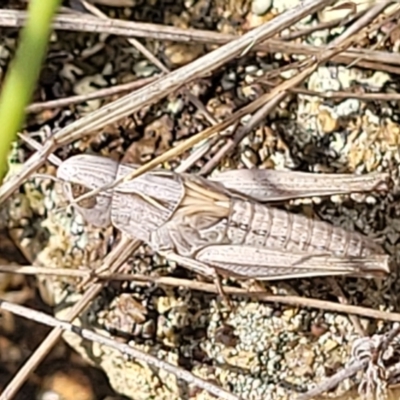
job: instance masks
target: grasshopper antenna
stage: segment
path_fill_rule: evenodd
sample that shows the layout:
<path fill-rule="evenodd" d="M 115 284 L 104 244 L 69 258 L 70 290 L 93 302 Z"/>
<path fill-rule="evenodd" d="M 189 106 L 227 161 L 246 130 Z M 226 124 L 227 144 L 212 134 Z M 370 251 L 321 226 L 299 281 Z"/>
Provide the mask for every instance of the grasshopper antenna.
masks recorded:
<path fill-rule="evenodd" d="M 40 143 L 35 140 L 27 135 L 22 133 L 18 133 L 18 136 L 27 144 L 33 149 L 37 151 L 40 151 L 43 147 Z M 62 161 L 60 158 L 53 154 L 50 154 L 49 158 L 48 156 L 48 161 L 57 166 L 61 165 Z"/>
<path fill-rule="evenodd" d="M 52 175 L 49 174 L 35 173 L 31 175 L 32 180 L 33 179 L 49 179 L 55 182 L 60 182 L 60 180 L 56 177 Z"/>

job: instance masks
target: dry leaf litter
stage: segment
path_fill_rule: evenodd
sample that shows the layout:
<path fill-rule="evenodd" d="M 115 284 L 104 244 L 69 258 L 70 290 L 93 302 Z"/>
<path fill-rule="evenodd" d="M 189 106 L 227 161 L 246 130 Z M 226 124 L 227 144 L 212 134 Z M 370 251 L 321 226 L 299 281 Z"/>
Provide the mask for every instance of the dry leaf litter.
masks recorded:
<path fill-rule="evenodd" d="M 344 367 L 349 360 L 351 347 L 359 336 L 347 315 L 304 308 L 233 299 L 233 311 L 225 310 L 216 296 L 186 289 L 112 282 L 75 324 L 132 342 L 135 346 L 222 386 L 245 399 L 291 399 Z M 288 97 L 263 124 L 244 139 L 232 155 L 225 157 L 219 169 L 258 167 L 323 172 L 352 172 L 389 171 L 396 176 L 399 162 L 399 111 L 396 102 L 366 102 L 355 99 L 336 100 L 300 94 Z M 119 238 L 113 229 L 99 230 L 88 225 L 66 205 L 58 187 L 51 180 L 29 179 L 9 202 L 8 232 L 30 263 L 51 268 L 97 267 Z M 45 100 L 78 94 L 153 75 L 158 70 L 121 37 L 69 32 L 55 32 L 35 100 Z M 88 151 L 132 162 L 143 163 L 206 127 L 207 123 L 180 91 L 89 138 L 57 151 L 60 158 Z M 300 0 L 248 1 L 238 2 L 219 0 L 215 2 L 189 0 L 181 4 L 173 2 L 163 9 L 154 2 L 135 2 L 130 8 L 102 8 L 110 17 L 214 30 L 239 34 L 298 4 Z M 399 207 L 395 189 L 386 196 L 373 194 L 310 199 L 289 202 L 286 208 L 362 232 L 381 241 L 397 265 L 400 230 Z M 162 371 L 157 371 L 138 361 L 128 359 L 114 350 L 66 333 L 63 338 L 86 360 L 105 371 L 115 391 L 132 399 L 206 399 L 210 396 Z M 230 115 L 236 108 L 266 90 L 261 77 L 291 60 L 287 55 L 258 53 L 237 59 L 215 73 L 190 85 L 190 89 L 217 119 Z M 326 93 L 332 91 L 398 93 L 398 81 L 387 73 L 331 64 L 319 67 L 306 82 L 305 89 Z M 394 273 L 378 291 L 375 282 L 359 279 L 337 279 L 351 303 L 381 310 L 398 310 L 400 288 Z M 28 118 L 27 131 L 41 143 L 53 132 L 104 104 L 106 100 L 94 100 L 71 107 L 46 111 Z M 47 276 L 37 281 L 42 298 L 53 307 L 57 317 L 61 318 L 79 297 L 74 279 Z M 171 69 L 192 61 L 211 49 L 203 45 L 144 40 L 145 46 Z M 125 264 L 125 271 L 154 276 L 196 277 L 155 255 L 145 245 Z M 338 301 L 325 279 L 272 282 L 267 289 L 276 294 L 295 295 Z M 345 8 L 308 17 L 291 29 L 301 29 L 348 15 L 349 11 Z M 322 46 L 343 31 L 345 26 L 316 31 L 297 41 Z M 5 30 L 0 47 L 0 70 L 2 75 L 15 47 L 15 35 Z M 20 142 L 14 148 L 10 160 L 15 170 L 33 151 Z M 355 383 L 345 379 L 328 398 L 358 398 L 355 392 L 347 392 Z M 364 328 L 369 335 L 386 331 L 388 323 L 360 318 Z M 385 36 L 384 30 L 379 30 L 361 44 L 368 48 Z M 390 51 L 399 44 L 389 38 L 376 49 Z M 195 166 L 194 173 L 210 158 L 210 153 Z M 174 168 L 180 160 L 164 164 L 166 169 Z M 46 166 L 41 172 L 54 173 L 54 167 Z M 362 6 L 368 7 L 373 1 L 362 1 Z M 287 79 L 294 72 L 281 74 Z"/>

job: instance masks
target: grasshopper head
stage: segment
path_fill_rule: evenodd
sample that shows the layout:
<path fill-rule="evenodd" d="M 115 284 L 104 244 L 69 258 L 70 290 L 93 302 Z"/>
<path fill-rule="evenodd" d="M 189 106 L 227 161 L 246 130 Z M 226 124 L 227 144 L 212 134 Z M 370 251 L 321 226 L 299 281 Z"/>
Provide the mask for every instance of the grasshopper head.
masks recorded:
<path fill-rule="evenodd" d="M 108 158 L 94 155 L 82 154 L 70 158 L 64 161 L 59 167 L 57 171 L 57 177 L 63 184 L 63 192 L 67 199 L 71 202 L 73 206 L 83 217 L 87 222 L 95 226 L 100 227 L 108 226 L 111 222 L 111 213 L 112 189 L 102 191 L 90 197 L 89 197 L 75 203 L 75 199 L 95 189 L 99 189 L 107 185 L 112 184 L 116 177 L 119 164 L 115 161 Z"/>

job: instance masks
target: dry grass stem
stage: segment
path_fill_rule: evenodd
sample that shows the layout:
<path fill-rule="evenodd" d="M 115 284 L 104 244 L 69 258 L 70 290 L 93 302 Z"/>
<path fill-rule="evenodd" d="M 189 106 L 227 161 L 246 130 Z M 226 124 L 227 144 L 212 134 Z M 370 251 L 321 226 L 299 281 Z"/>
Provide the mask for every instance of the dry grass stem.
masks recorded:
<path fill-rule="evenodd" d="M 159 40 L 167 40 L 179 42 L 187 42 L 222 45 L 237 39 L 238 36 L 216 32 L 192 29 L 182 29 L 175 27 L 146 23 L 140 23 L 113 19 L 105 21 L 99 18 L 79 14 L 75 15 L 58 15 L 53 25 L 55 29 L 64 30 L 106 33 L 122 36 L 135 37 Z M 365 49 L 351 48 L 341 54 L 333 57 L 331 61 L 337 63 L 349 64 L 361 57 L 363 61 L 356 63 L 360 67 L 375 70 L 397 73 L 400 69 L 394 66 L 400 65 L 400 56 L 396 53 L 390 53 Z M 325 48 L 305 44 L 293 43 L 280 39 L 271 38 L 265 42 L 252 46 L 252 50 L 274 53 L 313 55 L 319 54 Z M 9 27 L 22 27 L 26 16 L 23 11 L 0 10 L 0 26 Z"/>
<path fill-rule="evenodd" d="M 400 101 L 400 93 L 358 93 L 345 91 L 325 92 L 319 92 L 310 90 L 303 88 L 291 88 L 287 90 L 291 93 L 300 94 L 310 96 L 314 96 L 326 99 L 357 99 L 366 102 L 382 101 L 386 102 L 393 101 Z M 257 82 L 264 84 L 270 87 L 275 87 L 277 83 L 260 78 Z"/>
<path fill-rule="evenodd" d="M 81 95 L 77 95 L 59 99 L 42 102 L 32 103 L 26 109 L 26 113 L 38 113 L 48 109 L 61 108 L 76 104 L 77 104 L 92 100 L 99 99 L 136 90 L 154 81 L 159 78 L 155 75 L 154 77 L 144 78 L 131 82 L 93 91 L 93 92 Z"/>
<path fill-rule="evenodd" d="M 87 268 L 83 268 L 79 270 L 63 269 L 54 269 L 43 267 L 29 266 L 17 266 L 0 265 L 0 272 L 33 275 L 31 274 L 72 277 L 84 279 L 90 278 L 108 282 L 113 280 L 124 281 L 129 281 L 138 286 L 146 286 L 150 283 L 160 286 L 183 287 L 198 291 L 218 294 L 215 284 L 172 277 L 155 277 L 137 274 L 123 274 L 110 271 L 105 271 L 99 274 L 94 271 Z M 341 313 L 345 315 L 355 315 L 362 317 L 391 322 L 400 322 L 400 313 L 383 311 L 378 310 L 367 307 L 350 305 L 345 303 L 339 304 L 335 302 L 297 296 L 270 295 L 263 292 L 250 292 L 245 289 L 223 285 L 223 290 L 225 293 L 233 296 L 253 299 L 260 302 L 284 304 L 296 307 L 305 307 L 328 311 Z"/>

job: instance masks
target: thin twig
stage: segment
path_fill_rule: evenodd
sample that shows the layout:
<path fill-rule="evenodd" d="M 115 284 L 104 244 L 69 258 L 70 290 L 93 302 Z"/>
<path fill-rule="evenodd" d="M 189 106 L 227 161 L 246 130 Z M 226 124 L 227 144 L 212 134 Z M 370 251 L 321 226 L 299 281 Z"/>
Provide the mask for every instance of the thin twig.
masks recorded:
<path fill-rule="evenodd" d="M 42 146 L 37 141 L 23 133 L 18 133 L 18 137 L 19 137 L 33 149 L 37 151 L 41 150 Z M 61 165 L 62 161 L 62 160 L 55 155 L 54 154 L 50 154 L 48 158 L 48 161 L 57 166 Z"/>
<path fill-rule="evenodd" d="M 85 278 L 92 275 L 94 271 L 88 268 L 77 269 L 63 268 L 59 268 L 43 267 L 32 265 L 0 265 L 0 272 L 5 273 L 19 274 L 26 275 L 36 275 L 57 276 L 68 277 L 81 278 Z M 127 276 L 123 275 L 119 276 L 118 274 L 109 275 L 105 274 L 104 276 L 97 276 L 98 278 L 110 280 L 110 276 L 113 276 L 112 280 L 126 280 Z"/>
<path fill-rule="evenodd" d="M 191 43 L 199 43 L 219 45 L 223 45 L 239 37 L 234 35 L 211 31 L 192 29 L 182 29 L 172 26 L 113 19 L 106 21 L 91 16 L 62 14 L 57 16 L 53 24 L 54 29 L 76 31 L 82 31 L 94 33 L 107 33 L 119 36 L 123 36 Z M 400 54 L 380 51 L 373 51 L 366 49 L 351 48 L 341 54 L 333 57 L 332 62 L 348 64 L 362 55 L 363 61 L 358 62 L 358 66 L 369 69 L 380 70 L 399 74 L 399 69 L 391 65 L 400 65 Z M 279 39 L 271 38 L 259 44 L 254 44 L 251 50 L 265 52 L 291 54 L 316 55 L 327 48 L 318 46 L 289 42 Z M 0 26 L 16 28 L 23 26 L 25 19 L 24 11 L 6 10 L 0 10 Z M 327 6 L 333 2 L 326 2 Z"/>
<path fill-rule="evenodd" d="M 286 41 L 293 40 L 306 36 L 318 31 L 327 29 L 331 29 L 340 26 L 344 26 L 352 22 L 360 17 L 365 14 L 366 10 L 363 10 L 349 16 L 343 20 L 343 18 L 336 19 L 331 21 L 321 22 L 313 26 L 296 30 L 296 31 L 283 35 L 281 35 L 281 39 Z"/>
<path fill-rule="evenodd" d="M 123 281 L 129 281 L 138 286 L 145 286 L 150 283 L 160 286 L 183 287 L 198 291 L 219 294 L 214 284 L 194 280 L 190 280 L 172 277 L 157 277 L 138 274 L 125 274 L 109 271 L 98 274 L 93 270 L 86 268 L 75 270 L 59 268 L 55 269 L 43 267 L 29 266 L 14 266 L 0 265 L 1 272 L 31 275 L 31 274 L 61 276 L 80 278 L 87 278 L 89 275 L 101 281 L 110 281 L 114 280 Z M 321 310 L 351 315 L 357 315 L 363 317 L 385 321 L 400 322 L 400 313 L 376 310 L 368 307 L 340 304 L 334 302 L 298 296 L 274 295 L 270 295 L 263 292 L 250 292 L 242 288 L 233 287 L 224 285 L 222 288 L 225 293 L 239 297 L 250 298 L 257 301 L 262 302 L 284 304 L 299 307 L 313 308 Z"/>
<path fill-rule="evenodd" d="M 93 91 L 93 92 L 81 95 L 76 95 L 65 98 L 41 102 L 31 103 L 26 109 L 26 113 L 38 113 L 48 109 L 63 108 L 68 106 L 106 97 L 133 91 L 142 87 L 154 81 L 160 77 L 158 76 L 152 76 L 154 77 L 144 78 L 131 82 Z"/>
<path fill-rule="evenodd" d="M 325 392 L 331 390 L 339 385 L 343 381 L 353 376 L 366 367 L 368 363 L 368 360 L 361 361 L 357 361 L 346 367 L 317 385 L 312 389 L 298 396 L 295 400 L 311 400 Z"/>
<path fill-rule="evenodd" d="M 364 30 L 366 26 L 372 22 L 375 18 L 381 14 L 384 10 L 392 1 L 382 1 L 382 0 L 376 4 L 368 9 L 364 15 L 357 19 L 355 21 L 348 29 L 336 39 L 330 43 L 328 47 L 332 47 L 340 45 L 347 39 L 351 39 L 351 42 L 355 42 L 359 37 L 365 33 L 359 30 Z"/>
<path fill-rule="evenodd" d="M 314 96 L 326 99 L 358 99 L 364 101 L 400 101 L 400 93 L 357 93 L 345 91 L 335 91 L 319 92 L 302 88 L 291 88 L 287 90 L 292 93 L 310 96 Z M 275 87 L 278 83 L 267 80 L 261 78 L 255 82 L 259 82 L 268 86 Z"/>

